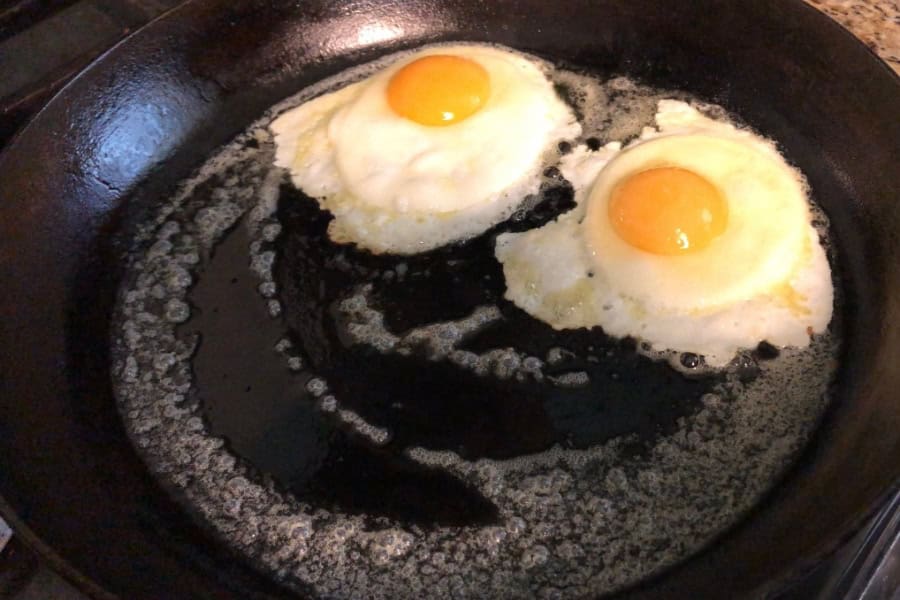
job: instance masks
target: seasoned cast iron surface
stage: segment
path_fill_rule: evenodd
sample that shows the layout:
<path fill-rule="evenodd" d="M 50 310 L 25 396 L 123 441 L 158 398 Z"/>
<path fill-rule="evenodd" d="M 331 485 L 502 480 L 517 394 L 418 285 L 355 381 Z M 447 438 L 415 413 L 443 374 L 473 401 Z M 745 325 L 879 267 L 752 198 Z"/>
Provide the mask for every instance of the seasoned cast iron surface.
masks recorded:
<path fill-rule="evenodd" d="M 197 0 L 186 4 L 104 56 L 49 104 L 0 157 L 0 284 L 2 376 L 0 380 L 0 508 L 26 538 L 75 578 L 77 572 L 123 598 L 198 597 L 282 598 L 281 589 L 238 562 L 224 544 L 215 544 L 155 482 L 125 434 L 110 386 L 110 320 L 124 265 L 117 231 L 128 231 L 131 212 L 153 216 L 174 185 L 277 101 L 324 77 L 388 51 L 438 40 L 484 40 L 573 61 L 604 75 L 625 74 L 664 88 L 685 90 L 721 104 L 782 144 L 788 160 L 802 167 L 830 221 L 842 266 L 845 300 L 844 344 L 830 408 L 796 467 L 739 525 L 697 556 L 632 591 L 629 597 L 697 598 L 721 593 L 724 580 L 734 596 L 760 596 L 803 572 L 861 522 L 898 476 L 900 360 L 900 283 L 896 166 L 900 161 L 900 81 L 860 43 L 813 9 L 781 0 L 740 3 L 705 0 L 675 6 L 650 0 L 572 1 L 564 5 L 528 0 L 505 2 L 352 1 L 339 3 Z"/>
<path fill-rule="evenodd" d="M 608 339 L 599 329 L 556 332 L 503 300 L 503 276 L 492 250 L 498 232 L 537 226 L 572 206 L 571 187 L 549 168 L 538 205 L 472 241 L 413 257 L 376 256 L 330 242 L 325 231 L 330 217 L 288 182 L 286 172 L 273 167 L 273 145 L 263 120 L 211 159 L 141 231 L 113 330 L 115 383 L 127 429 L 153 471 L 197 517 L 240 554 L 293 588 L 331 597 L 507 597 L 585 597 L 630 585 L 694 553 L 742 516 L 780 476 L 814 429 L 827 401 L 827 386 L 835 365 L 839 321 L 807 351 L 742 353 L 725 372 L 706 371 L 693 356 L 656 361 L 632 340 Z M 630 137 L 650 122 L 657 98 L 671 96 L 617 77 L 587 96 L 569 93 L 580 114 L 604 115 L 585 134 L 592 144 Z M 560 89 L 579 76 L 569 72 L 558 74 Z"/>

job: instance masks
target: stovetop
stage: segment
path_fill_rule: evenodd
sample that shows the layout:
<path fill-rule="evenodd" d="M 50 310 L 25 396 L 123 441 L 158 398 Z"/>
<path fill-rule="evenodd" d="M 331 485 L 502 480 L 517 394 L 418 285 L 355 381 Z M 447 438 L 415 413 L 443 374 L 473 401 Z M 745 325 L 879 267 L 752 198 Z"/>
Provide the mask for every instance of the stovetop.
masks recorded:
<path fill-rule="evenodd" d="M 59 89 L 93 59 L 134 30 L 183 0 L 0 0 L 0 147 L 6 144 L 20 127 Z M 900 599 L 900 495 L 899 491 L 863 528 L 828 560 L 820 565 L 797 585 L 781 597 L 785 600 L 818 598 L 824 600 L 867 600 Z M 85 596 L 55 574 L 29 549 L 18 540 L 0 519 L 0 597 L 18 600 L 52 599 L 57 600 L 86 600 Z"/>

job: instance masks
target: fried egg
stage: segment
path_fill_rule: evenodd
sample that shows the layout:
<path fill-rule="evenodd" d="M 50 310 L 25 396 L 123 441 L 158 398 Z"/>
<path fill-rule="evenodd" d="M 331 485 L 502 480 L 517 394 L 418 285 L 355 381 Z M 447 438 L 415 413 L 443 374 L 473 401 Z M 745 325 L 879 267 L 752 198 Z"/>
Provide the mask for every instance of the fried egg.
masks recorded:
<path fill-rule="evenodd" d="M 638 140 L 624 148 L 616 141 L 594 152 L 581 145 L 563 159 L 560 169 L 575 188 L 576 208 L 541 228 L 498 236 L 495 255 L 502 264 L 507 286 L 506 297 L 526 312 L 558 329 L 601 327 L 610 336 L 638 338 L 655 349 L 702 354 L 710 366 L 726 365 L 739 349 L 753 347 L 763 340 L 777 346 L 807 347 L 811 334 L 824 332 L 832 317 L 833 291 L 830 268 L 813 221 L 805 178 L 785 161 L 773 143 L 753 133 L 710 118 L 684 102 L 663 99 L 658 106 L 655 128 L 646 128 Z"/>
<path fill-rule="evenodd" d="M 352 243 L 376 253 L 412 254 L 476 236 L 509 216 L 527 196 L 537 193 L 545 162 L 557 158 L 553 150 L 559 140 L 578 137 L 581 129 L 572 111 L 558 96 L 544 72 L 548 67 L 538 60 L 505 49 L 480 45 L 439 45 L 405 55 L 372 76 L 309 101 L 279 116 L 271 125 L 276 141 L 276 165 L 289 169 L 295 185 L 334 216 L 327 233 L 338 243 Z"/>

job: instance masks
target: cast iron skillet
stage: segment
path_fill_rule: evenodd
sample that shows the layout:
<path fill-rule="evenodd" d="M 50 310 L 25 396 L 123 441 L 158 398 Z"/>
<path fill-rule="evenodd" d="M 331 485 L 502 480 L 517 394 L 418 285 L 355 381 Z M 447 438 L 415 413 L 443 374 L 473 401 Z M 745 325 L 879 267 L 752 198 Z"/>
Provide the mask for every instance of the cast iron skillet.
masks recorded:
<path fill-rule="evenodd" d="M 784 586 L 829 551 L 875 507 L 900 476 L 900 263 L 900 206 L 895 199 L 900 183 L 900 80 L 844 30 L 801 2 L 769 0 L 748 3 L 705 0 L 675 6 L 654 0 L 452 2 L 355 0 L 339 3 L 194 0 L 164 16 L 106 54 L 51 101 L 0 157 L 0 366 L 0 507 L 23 537 L 72 578 L 99 597 L 152 598 L 199 597 L 275 598 L 287 595 L 207 539 L 152 481 L 127 440 L 115 411 L 109 383 L 108 322 L 119 274 L 112 234 L 120 227 L 125 203 L 151 202 L 273 103 L 305 85 L 387 50 L 450 39 L 491 41 L 693 93 L 720 102 L 795 152 L 814 157 L 809 179 L 826 183 L 818 197 L 833 221 L 847 278 L 848 330 L 835 401 L 799 465 L 746 521 L 699 555 L 629 593 L 636 597 L 689 598 L 770 593 Z"/>

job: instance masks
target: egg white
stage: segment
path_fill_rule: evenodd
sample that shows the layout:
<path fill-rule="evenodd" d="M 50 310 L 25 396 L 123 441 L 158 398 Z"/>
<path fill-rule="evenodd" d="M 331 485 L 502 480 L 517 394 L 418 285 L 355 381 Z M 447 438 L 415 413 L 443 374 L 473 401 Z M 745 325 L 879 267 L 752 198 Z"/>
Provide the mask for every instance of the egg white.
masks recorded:
<path fill-rule="evenodd" d="M 438 45 L 407 55 L 371 77 L 305 103 L 279 116 L 270 126 L 276 140 L 276 164 L 290 170 L 294 184 L 335 216 L 328 233 L 334 241 L 352 243 L 377 253 L 414 254 L 477 235 L 509 216 L 527 196 L 538 192 L 541 173 L 558 140 L 578 137 L 581 128 L 570 108 L 556 95 L 540 61 L 505 49 L 479 45 Z M 440 127 L 424 126 L 396 115 L 387 104 L 386 89 L 393 74 L 411 61 L 432 54 L 458 55 L 474 60 L 489 72 L 490 94 L 480 110 L 458 123 Z"/>
<path fill-rule="evenodd" d="M 739 349 L 752 347 L 764 340 L 779 346 L 806 347 L 812 334 L 824 331 L 832 316 L 833 292 L 830 269 L 816 230 L 812 227 L 805 183 L 801 174 L 787 164 L 772 143 L 752 133 L 706 117 L 686 103 L 666 99 L 659 104 L 655 128 L 646 128 L 639 140 L 624 149 L 617 142 L 593 152 L 582 146 L 563 158 L 560 171 L 575 186 L 577 207 L 546 226 L 526 232 L 499 236 L 495 254 L 503 266 L 507 287 L 506 297 L 528 313 L 558 329 L 600 326 L 610 336 L 631 336 L 650 344 L 653 349 L 703 354 L 711 366 L 724 366 Z M 727 230 L 704 250 L 682 256 L 660 256 L 638 250 L 621 240 L 608 223 L 606 203 L 611 189 L 630 174 L 660 165 L 685 167 L 705 177 L 721 189 L 730 207 Z"/>

